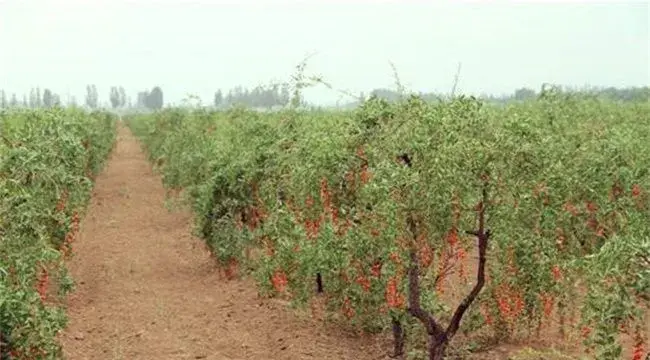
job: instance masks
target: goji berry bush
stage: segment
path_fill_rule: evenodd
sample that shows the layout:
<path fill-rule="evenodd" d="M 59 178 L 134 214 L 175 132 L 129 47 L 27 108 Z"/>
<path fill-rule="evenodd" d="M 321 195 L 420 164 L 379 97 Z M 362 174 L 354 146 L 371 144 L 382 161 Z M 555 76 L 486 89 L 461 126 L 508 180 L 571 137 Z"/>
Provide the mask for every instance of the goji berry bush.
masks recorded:
<path fill-rule="evenodd" d="M 73 286 L 73 281 L 67 274 L 63 259 L 71 254 L 79 227 L 80 214 L 89 198 L 94 178 L 112 148 L 116 133 L 114 116 L 104 113 L 86 113 L 80 110 L 51 109 L 47 110 L 15 110 L 0 112 L 0 358 L 5 359 L 59 359 L 62 355 L 56 335 L 66 325 L 63 297 Z"/>
<path fill-rule="evenodd" d="M 394 103 L 371 97 L 353 112 L 290 109 L 266 114 L 239 108 L 217 113 L 202 109 L 172 109 L 128 119 L 131 127 L 140 137 L 170 190 L 181 190 L 196 214 L 196 233 L 203 238 L 228 277 L 252 272 L 263 295 L 288 297 L 296 306 L 310 306 L 317 297 L 323 299 L 331 319 L 367 332 L 393 332 L 395 355 L 435 359 L 482 350 L 471 339 L 490 339 L 499 342 L 582 334 L 582 350 L 598 359 L 639 358 L 647 348 L 646 324 L 650 290 L 650 114 L 648 103 L 626 104 L 608 102 L 546 88 L 537 100 L 497 107 L 465 95 L 431 104 L 414 95 Z M 625 340 L 633 339 L 634 349 L 623 348 Z M 449 343 L 458 332 L 464 340 Z"/>

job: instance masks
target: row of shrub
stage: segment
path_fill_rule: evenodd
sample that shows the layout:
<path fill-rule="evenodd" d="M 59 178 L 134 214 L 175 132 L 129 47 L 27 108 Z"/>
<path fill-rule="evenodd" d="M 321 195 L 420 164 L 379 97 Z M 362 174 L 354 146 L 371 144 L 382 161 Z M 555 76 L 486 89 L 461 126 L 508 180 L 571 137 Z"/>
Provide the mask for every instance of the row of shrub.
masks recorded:
<path fill-rule="evenodd" d="M 645 326 L 650 289 L 650 205 L 648 201 L 650 186 L 650 106 L 646 103 L 622 104 L 589 99 L 548 89 L 536 100 L 495 108 L 469 96 L 431 104 L 414 95 L 393 104 L 373 97 L 355 111 L 339 112 L 290 110 L 268 114 L 237 108 L 221 113 L 200 109 L 172 109 L 129 119 L 130 128 L 140 137 L 170 190 L 182 190 L 196 213 L 196 229 L 228 276 L 251 271 L 264 295 L 289 297 L 296 305 L 312 304 L 316 298 L 324 298 L 331 317 L 366 331 L 393 330 L 396 353 L 404 353 L 404 343 L 410 343 L 410 357 L 425 357 L 423 339 L 430 341 L 429 358 L 441 358 L 452 336 L 461 331 L 465 340 L 446 350 L 448 354 L 479 350 L 486 339 L 505 341 L 538 336 L 559 326 L 564 337 L 574 332 L 583 337 L 585 349 L 599 359 L 618 359 L 624 351 L 642 353 L 648 336 Z M 630 337 L 635 348 L 623 349 L 621 339 Z"/>
<path fill-rule="evenodd" d="M 81 110 L 56 108 L 49 110 L 13 110 L 0 112 L 0 359 L 60 359 L 62 355 L 57 333 L 64 328 L 66 322 L 64 296 L 73 288 L 73 282 L 66 270 L 64 258 L 71 254 L 81 214 L 90 196 L 94 177 L 98 173 L 112 148 L 116 135 L 115 116 L 102 112 L 88 113 Z"/>

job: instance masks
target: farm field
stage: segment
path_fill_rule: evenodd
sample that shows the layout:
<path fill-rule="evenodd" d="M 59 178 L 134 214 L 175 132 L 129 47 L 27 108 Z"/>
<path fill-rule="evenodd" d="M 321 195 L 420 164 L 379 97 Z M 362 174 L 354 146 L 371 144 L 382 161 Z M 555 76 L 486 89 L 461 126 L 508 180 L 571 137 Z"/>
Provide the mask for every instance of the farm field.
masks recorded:
<path fill-rule="evenodd" d="M 649 103 L 616 103 L 550 91 L 538 99 L 496 107 L 467 96 L 432 104 L 413 96 L 392 104 L 373 97 L 351 112 L 290 109 L 263 113 L 241 108 L 220 111 L 175 108 L 125 117 L 125 124 L 106 113 L 64 109 L 4 112 L 0 117 L 0 324 L 2 359 L 410 359 L 646 359 L 650 332 L 650 111 Z"/>
<path fill-rule="evenodd" d="M 650 299 L 650 151 L 650 108 L 647 103 L 615 103 L 550 91 L 535 100 L 496 108 L 467 97 L 431 105 L 414 96 L 392 105 L 376 98 L 366 101 L 360 109 L 351 112 L 297 111 L 264 114 L 240 109 L 223 112 L 170 109 L 155 114 L 130 118 L 128 124 L 141 139 L 171 198 L 180 193 L 195 212 L 194 234 L 202 238 L 225 277 L 234 279 L 251 273 L 261 296 L 281 299 L 342 331 L 353 331 L 373 337 L 389 337 L 378 356 L 389 352 L 412 359 L 440 359 L 444 348 L 449 358 L 506 358 L 509 351 L 513 359 L 644 359 L 648 350 L 648 306 Z"/>
<path fill-rule="evenodd" d="M 164 207 L 165 193 L 160 177 L 154 174 L 138 142 L 125 126 L 120 126 L 116 149 L 104 172 L 98 178 L 94 196 L 81 229 L 75 258 L 69 264 L 71 274 L 80 285 L 71 297 L 68 312 L 70 319 L 69 325 L 61 337 L 67 359 L 350 359 L 365 359 L 364 354 L 381 354 L 373 339 L 340 336 L 337 332 L 317 327 L 305 317 L 297 317 L 284 309 L 284 304 L 270 301 L 266 303 L 257 297 L 254 284 L 249 281 L 227 281 L 219 275 L 214 261 L 199 240 L 191 236 L 191 213 L 184 211 L 170 212 Z"/>

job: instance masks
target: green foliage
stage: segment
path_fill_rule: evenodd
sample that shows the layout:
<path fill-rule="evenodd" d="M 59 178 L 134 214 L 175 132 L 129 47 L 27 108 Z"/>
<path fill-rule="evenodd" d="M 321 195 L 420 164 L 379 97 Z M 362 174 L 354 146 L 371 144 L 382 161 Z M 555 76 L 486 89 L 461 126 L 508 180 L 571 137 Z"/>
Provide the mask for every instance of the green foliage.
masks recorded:
<path fill-rule="evenodd" d="M 349 112 L 304 112 L 299 110 L 262 114 L 242 109 L 220 112 L 175 109 L 130 119 L 129 124 L 142 139 L 168 188 L 184 190 L 196 213 L 197 233 L 203 236 L 218 261 L 226 268 L 251 269 L 264 294 L 290 297 L 298 305 L 307 305 L 316 295 L 316 277 L 321 278 L 330 315 L 371 331 L 389 329 L 394 318 L 412 322 L 406 308 L 409 251 L 416 250 L 421 267 L 422 306 L 444 324 L 474 281 L 476 238 L 463 232 L 476 229 L 476 210 L 484 184 L 488 183 L 487 226 L 494 232 L 489 244 L 488 281 L 477 302 L 470 309 L 460 331 L 468 333 L 490 330 L 498 340 L 539 335 L 553 311 L 563 320 L 568 331 L 596 325 L 586 338 L 586 345 L 598 348 L 599 359 L 616 359 L 620 350 L 619 327 L 633 328 L 643 322 L 650 276 L 647 272 L 650 174 L 650 126 L 648 103 L 619 104 L 565 93 L 556 88 L 544 88 L 539 98 L 503 107 L 491 107 L 470 96 L 430 103 L 415 95 L 392 103 L 373 95 L 358 110 Z M 581 321 L 569 321 L 574 311 L 582 312 Z M 415 235 L 407 224 L 414 218 Z"/>
<path fill-rule="evenodd" d="M 0 333 L 7 344 L 13 359 L 59 359 L 62 353 L 55 337 L 65 325 L 66 319 L 60 300 L 73 286 L 63 263 L 63 253 L 67 251 L 80 211 L 89 199 L 93 177 L 100 169 L 112 147 L 115 136 L 115 118 L 105 113 L 89 114 L 76 110 L 53 109 L 48 111 L 12 111 L 0 114 L 0 228 Z M 40 296 L 47 290 L 47 298 L 44 302 Z"/>

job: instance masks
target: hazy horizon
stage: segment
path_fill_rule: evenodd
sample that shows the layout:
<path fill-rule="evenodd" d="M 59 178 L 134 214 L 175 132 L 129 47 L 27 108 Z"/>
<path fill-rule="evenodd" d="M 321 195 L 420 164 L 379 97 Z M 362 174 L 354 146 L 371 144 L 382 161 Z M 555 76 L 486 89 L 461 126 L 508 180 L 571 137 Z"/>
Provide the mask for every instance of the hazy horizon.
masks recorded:
<path fill-rule="evenodd" d="M 50 88 L 65 101 L 70 94 L 83 103 L 87 83 L 97 85 L 101 102 L 107 102 L 110 86 L 123 86 L 135 102 L 137 92 L 158 85 L 163 89 L 165 103 L 178 103 L 189 94 L 197 94 L 208 104 L 217 89 L 228 90 L 238 85 L 249 88 L 274 80 L 287 81 L 295 67 L 307 54 L 317 52 L 308 63 L 306 74 L 318 74 L 337 88 L 358 94 L 377 88 L 394 88 L 393 73 L 388 61 L 394 62 L 402 82 L 410 91 L 447 92 L 451 89 L 458 62 L 462 64 L 458 92 L 478 94 L 505 94 L 521 87 L 539 88 L 545 82 L 574 86 L 646 86 L 650 84 L 649 2 L 620 2 L 608 4 L 571 3 L 515 3 L 509 2 L 469 3 L 365 2 L 349 3 L 314 1 L 308 3 L 252 0 L 241 1 L 236 4 L 223 2 L 137 1 L 94 1 L 92 5 L 75 1 L 39 1 L 2 0 L 0 4 L 0 43 L 2 47 L 0 88 L 21 98 L 33 87 Z M 342 97 L 337 92 L 321 88 L 306 91 L 306 101 L 330 105 Z"/>

